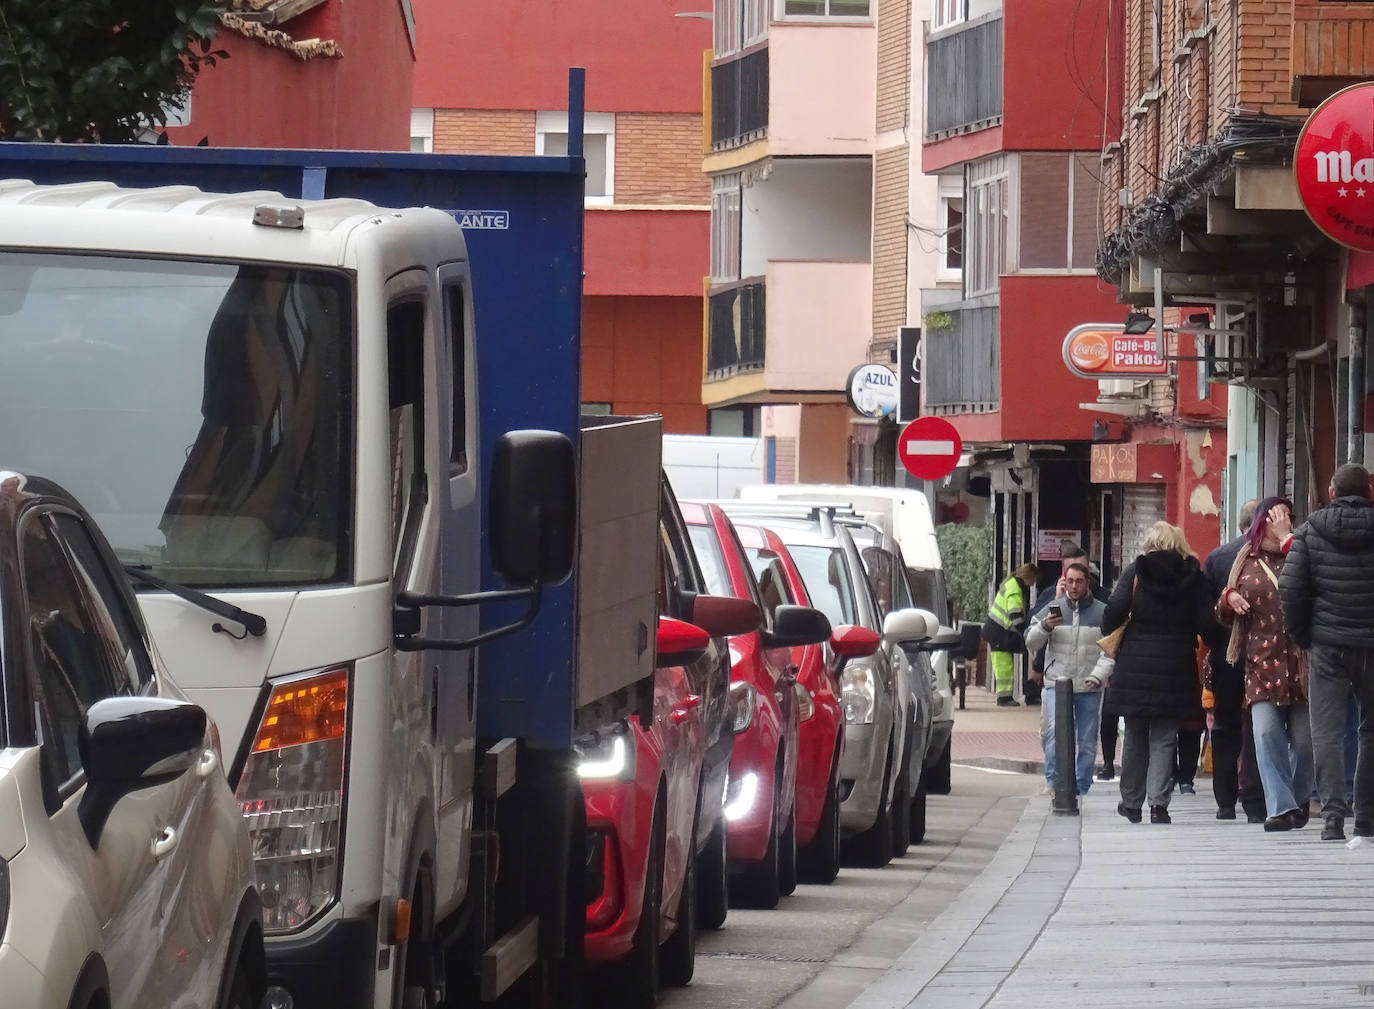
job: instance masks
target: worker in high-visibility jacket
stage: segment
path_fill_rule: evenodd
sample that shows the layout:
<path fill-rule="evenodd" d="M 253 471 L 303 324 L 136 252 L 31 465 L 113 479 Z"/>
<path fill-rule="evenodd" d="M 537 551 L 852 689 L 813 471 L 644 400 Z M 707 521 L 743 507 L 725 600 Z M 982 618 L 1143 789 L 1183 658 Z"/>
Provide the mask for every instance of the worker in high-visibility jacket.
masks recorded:
<path fill-rule="evenodd" d="M 1024 633 L 1029 624 L 1030 588 L 1038 581 L 1038 569 L 1035 564 L 1029 562 L 1017 567 L 1001 586 L 991 606 L 981 636 L 988 642 L 998 706 L 1020 706 L 1013 696 L 1015 677 L 1015 654 L 1024 649 Z"/>

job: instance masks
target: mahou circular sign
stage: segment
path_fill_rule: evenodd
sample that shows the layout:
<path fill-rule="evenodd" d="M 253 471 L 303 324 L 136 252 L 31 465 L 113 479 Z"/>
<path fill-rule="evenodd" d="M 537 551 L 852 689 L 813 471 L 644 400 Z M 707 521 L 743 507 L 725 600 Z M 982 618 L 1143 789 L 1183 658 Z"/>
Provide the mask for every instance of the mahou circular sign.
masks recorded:
<path fill-rule="evenodd" d="M 1335 242 L 1359 251 L 1374 252 L 1374 83 L 1363 83 L 1342 90 L 1323 102 L 1311 115 L 1300 134 L 1295 155 L 1296 182 L 1304 208 L 1316 226 Z"/>

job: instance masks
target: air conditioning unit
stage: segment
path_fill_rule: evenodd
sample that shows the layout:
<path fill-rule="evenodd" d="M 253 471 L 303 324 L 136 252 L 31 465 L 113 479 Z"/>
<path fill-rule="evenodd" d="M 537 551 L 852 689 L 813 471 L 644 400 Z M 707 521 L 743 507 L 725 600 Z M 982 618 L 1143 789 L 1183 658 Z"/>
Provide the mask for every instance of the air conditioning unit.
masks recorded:
<path fill-rule="evenodd" d="M 1129 398 L 1137 398 L 1143 395 L 1148 383 L 1133 379 L 1117 379 L 1099 380 L 1099 400 L 1105 400 Z"/>

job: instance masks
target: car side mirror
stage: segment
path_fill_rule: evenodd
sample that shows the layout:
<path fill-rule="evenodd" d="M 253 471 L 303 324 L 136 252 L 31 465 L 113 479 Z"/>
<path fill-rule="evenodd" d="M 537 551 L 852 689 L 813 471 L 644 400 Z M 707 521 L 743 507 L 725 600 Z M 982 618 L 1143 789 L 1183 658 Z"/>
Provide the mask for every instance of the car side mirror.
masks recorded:
<path fill-rule="evenodd" d="M 198 763 L 204 751 L 208 716 L 200 706 L 168 697 L 111 697 L 97 702 L 88 710 L 78 738 L 78 747 L 87 782 L 77 813 L 91 846 L 96 847 L 113 806 L 128 793 L 174 780 Z"/>
<path fill-rule="evenodd" d="M 661 668 L 687 665 L 704 655 L 710 643 L 710 635 L 702 628 L 687 622 L 660 615 L 656 637 L 656 667 Z"/>
<path fill-rule="evenodd" d="M 508 583 L 518 586 L 548 586 L 563 582 L 571 575 L 577 536 L 576 454 L 571 439 L 551 431 L 525 430 L 505 433 L 496 443 L 492 471 L 489 514 L 492 527 L 492 553 L 494 570 Z"/>
<path fill-rule="evenodd" d="M 815 608 L 793 605 L 778 605 L 773 614 L 773 629 L 765 634 L 764 647 L 769 648 L 789 648 L 825 642 L 831 638 L 832 628 L 826 615 Z"/>
<path fill-rule="evenodd" d="M 939 629 L 938 619 L 926 611 L 918 609 L 905 609 L 889 613 L 883 623 L 883 641 L 889 644 L 910 644 L 924 641 L 932 637 Z"/>
<path fill-rule="evenodd" d="M 709 635 L 726 637 L 753 632 L 759 629 L 763 621 L 763 616 L 759 607 L 751 600 L 725 596 L 702 595 L 693 597 L 690 621 L 705 630 Z"/>
<path fill-rule="evenodd" d="M 844 659 L 861 658 L 873 655 L 879 648 L 882 642 L 881 636 L 868 628 L 854 625 L 842 625 L 833 629 L 830 641 L 832 651 L 839 658 Z"/>

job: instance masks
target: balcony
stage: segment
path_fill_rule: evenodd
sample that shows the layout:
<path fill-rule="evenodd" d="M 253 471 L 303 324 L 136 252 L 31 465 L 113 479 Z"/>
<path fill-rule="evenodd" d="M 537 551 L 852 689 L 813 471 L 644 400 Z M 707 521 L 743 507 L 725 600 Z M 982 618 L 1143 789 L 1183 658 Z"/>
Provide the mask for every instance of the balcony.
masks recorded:
<path fill-rule="evenodd" d="M 723 288 L 713 288 L 708 297 L 708 343 L 706 357 L 707 382 L 719 381 L 763 369 L 765 362 L 765 314 L 766 308 L 765 283 L 758 277 Z"/>
<path fill-rule="evenodd" d="M 922 373 L 924 404 L 932 413 L 985 413 L 997 410 L 1000 396 L 999 308 L 995 297 L 945 305 L 933 304 L 928 296 L 924 305 L 926 309 L 923 331 L 925 361 Z"/>
<path fill-rule="evenodd" d="M 707 71 L 711 117 L 710 151 L 702 168 L 709 174 L 736 169 L 768 156 L 869 157 L 875 140 L 874 111 L 876 99 L 876 40 L 872 23 L 773 22 L 766 46 L 713 63 Z"/>
<path fill-rule="evenodd" d="M 928 139 L 936 139 L 956 133 L 968 132 L 996 124 L 1001 119 L 1003 110 L 1003 23 L 1000 15 L 971 23 L 955 30 L 932 37 L 927 44 L 926 60 L 927 104 L 925 133 Z"/>
<path fill-rule="evenodd" d="M 711 121 L 711 142 L 713 150 L 729 149 L 765 136 L 769 120 L 769 53 L 766 47 L 724 63 L 713 65 L 710 69 Z"/>
<path fill-rule="evenodd" d="M 872 269 L 869 262 L 769 260 L 763 283 L 754 277 L 739 284 L 712 288 L 708 295 L 708 342 L 702 400 L 709 406 L 748 402 L 840 402 L 848 372 L 864 360 L 871 331 Z"/>
<path fill-rule="evenodd" d="M 1374 6 L 1367 2 L 1338 2 L 1334 0 L 1293 0 L 1293 21 L 1290 53 L 1292 98 L 1299 106 L 1314 107 L 1342 87 L 1374 77 Z"/>

